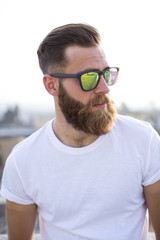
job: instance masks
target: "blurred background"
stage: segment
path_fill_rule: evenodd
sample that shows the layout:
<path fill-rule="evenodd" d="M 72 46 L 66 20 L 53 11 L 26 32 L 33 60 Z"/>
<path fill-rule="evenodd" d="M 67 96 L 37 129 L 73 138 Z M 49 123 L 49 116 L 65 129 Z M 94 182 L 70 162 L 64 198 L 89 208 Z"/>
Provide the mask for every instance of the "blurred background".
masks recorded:
<path fill-rule="evenodd" d="M 156 130 L 160 133 L 160 110 L 159 89 L 160 77 L 159 73 L 160 65 L 160 36 L 159 32 L 160 16 L 160 5 L 159 0 L 136 0 L 132 1 L 126 0 L 109 0 L 89 1 L 83 0 L 79 1 L 69 0 L 65 1 L 43 0 L 0 0 L 0 182 L 4 165 L 7 157 L 14 145 L 29 135 L 44 124 L 45 122 L 54 117 L 54 105 L 52 97 L 45 91 L 42 80 L 43 76 L 39 68 L 37 56 L 37 50 L 44 37 L 54 28 L 69 23 L 87 23 L 94 26 L 99 29 L 102 39 L 102 46 L 105 51 L 108 63 L 112 66 L 116 66 L 120 67 L 119 79 L 116 85 L 110 88 L 110 93 L 115 103 L 119 113 L 133 116 L 137 118 L 149 121 Z M 6 233 L 6 228 L 4 208 L 5 200 L 0 197 L 0 233 Z"/>

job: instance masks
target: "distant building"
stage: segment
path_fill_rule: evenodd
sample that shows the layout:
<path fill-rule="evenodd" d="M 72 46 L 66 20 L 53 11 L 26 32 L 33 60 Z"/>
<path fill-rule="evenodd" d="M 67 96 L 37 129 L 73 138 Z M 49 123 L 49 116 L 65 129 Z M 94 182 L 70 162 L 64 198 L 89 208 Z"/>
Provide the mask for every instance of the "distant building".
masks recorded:
<path fill-rule="evenodd" d="M 21 122 L 19 119 L 19 110 L 18 106 L 14 106 L 16 107 L 14 109 L 10 109 L 10 108 L 5 111 L 7 112 L 5 112 L 3 117 L 1 121 L 0 122 L 0 127 L 2 126 L 11 125 L 9 126 L 13 125 L 17 125 L 22 123 Z"/>
<path fill-rule="evenodd" d="M 6 111 L 3 116 L 1 121 L 0 122 L 0 138 L 9 138 L 22 137 L 26 137 L 33 133 L 36 129 L 33 125 L 32 123 L 27 123 L 27 124 L 22 121 L 19 116 L 19 110 L 18 106 L 16 106 L 12 109 L 10 108 L 6 110 Z"/>
<path fill-rule="evenodd" d="M 1 183 L 2 170 L 3 172 L 4 165 L 7 158 L 12 149 L 18 142 L 32 134 L 37 129 L 30 123 L 24 124 L 23 121 L 20 120 L 19 114 L 19 110 L 18 106 L 16 106 L 12 109 L 7 109 L 2 118 L 0 121 L 0 181 Z"/>

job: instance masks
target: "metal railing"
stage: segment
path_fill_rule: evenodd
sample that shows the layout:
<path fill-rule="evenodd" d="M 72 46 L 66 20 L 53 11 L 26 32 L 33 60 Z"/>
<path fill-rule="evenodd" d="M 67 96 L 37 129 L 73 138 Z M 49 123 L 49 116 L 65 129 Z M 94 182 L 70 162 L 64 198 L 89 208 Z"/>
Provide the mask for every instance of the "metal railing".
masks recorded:
<path fill-rule="evenodd" d="M 154 233 L 150 232 L 148 235 L 148 240 L 155 240 L 155 236 Z M 41 239 L 39 234 L 35 234 L 33 238 L 33 240 L 40 240 Z M 0 235 L 0 240 L 7 240 L 8 239 L 7 235 Z"/>

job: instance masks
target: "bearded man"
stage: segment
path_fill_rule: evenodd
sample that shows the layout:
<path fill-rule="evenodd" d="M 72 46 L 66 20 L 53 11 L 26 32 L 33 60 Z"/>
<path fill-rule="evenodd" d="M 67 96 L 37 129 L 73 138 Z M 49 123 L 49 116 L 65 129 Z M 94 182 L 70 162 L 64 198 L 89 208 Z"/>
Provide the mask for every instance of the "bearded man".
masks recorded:
<path fill-rule="evenodd" d="M 6 205 L 9 240 L 28 240 L 32 239 L 37 211 L 39 215 L 41 240 L 85 240 L 147 240 L 147 216 L 146 212 L 148 208 L 156 236 L 156 240 L 160 240 L 160 140 L 158 135 L 152 127 L 147 123 L 128 117 L 121 116 L 117 114 L 109 94 L 109 87 L 116 83 L 119 71 L 118 67 L 109 66 L 100 44 L 100 35 L 94 27 L 86 24 L 69 24 L 52 30 L 39 45 L 38 54 L 40 67 L 44 75 L 43 80 L 47 92 L 54 98 L 55 106 L 55 118 L 47 123 L 39 130 L 16 146 L 8 158 L 3 175 L 1 194 L 8 200 Z"/>

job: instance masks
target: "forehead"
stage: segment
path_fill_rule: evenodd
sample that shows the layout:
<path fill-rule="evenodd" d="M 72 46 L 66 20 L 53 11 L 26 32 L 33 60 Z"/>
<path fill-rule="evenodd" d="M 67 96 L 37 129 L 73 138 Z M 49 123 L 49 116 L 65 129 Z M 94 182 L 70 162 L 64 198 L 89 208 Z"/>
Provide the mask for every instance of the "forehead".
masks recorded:
<path fill-rule="evenodd" d="M 73 46 L 69 46 L 71 47 L 66 48 L 65 52 L 65 56 L 67 61 L 67 64 L 65 70 L 66 73 L 75 73 L 83 71 L 90 69 L 98 70 L 102 70 L 108 66 L 104 52 L 100 46 L 91 47 L 87 48 L 88 47 Z"/>

